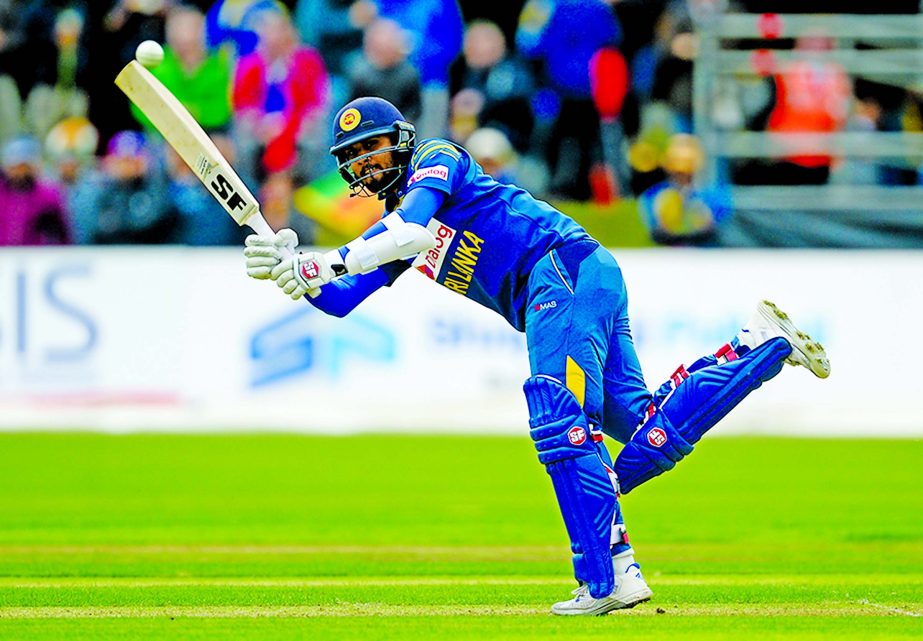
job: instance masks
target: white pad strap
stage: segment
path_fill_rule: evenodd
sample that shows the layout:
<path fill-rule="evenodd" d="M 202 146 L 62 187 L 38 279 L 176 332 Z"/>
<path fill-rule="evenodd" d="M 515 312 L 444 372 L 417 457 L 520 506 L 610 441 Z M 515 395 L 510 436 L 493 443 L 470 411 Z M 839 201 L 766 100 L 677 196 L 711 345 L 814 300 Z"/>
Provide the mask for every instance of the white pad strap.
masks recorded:
<path fill-rule="evenodd" d="M 344 261 L 350 274 L 355 272 L 349 267 L 352 260 L 358 267 L 357 273 L 364 273 L 373 270 L 380 262 L 374 250 L 364 238 L 360 237 L 347 244 L 346 247 L 348 251 Z"/>
<path fill-rule="evenodd" d="M 358 238 L 346 245 L 348 252 L 344 259 L 348 274 L 368 273 L 379 265 L 410 256 L 435 247 L 436 241 L 432 233 L 422 225 L 406 222 L 398 213 L 392 213 L 381 220 L 386 230 L 368 239 Z"/>
<path fill-rule="evenodd" d="M 398 247 L 403 247 L 413 242 L 415 238 L 415 233 L 409 228 L 409 224 L 405 222 L 399 214 L 395 213 L 391 213 L 381 220 L 387 230 L 391 232 Z"/>

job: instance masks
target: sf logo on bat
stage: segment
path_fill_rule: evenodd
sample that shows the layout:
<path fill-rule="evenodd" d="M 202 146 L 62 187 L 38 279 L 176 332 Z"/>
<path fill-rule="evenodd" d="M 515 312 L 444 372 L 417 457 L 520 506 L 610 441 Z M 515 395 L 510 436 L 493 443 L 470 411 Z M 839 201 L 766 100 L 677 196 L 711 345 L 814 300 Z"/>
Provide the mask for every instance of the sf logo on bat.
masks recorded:
<path fill-rule="evenodd" d="M 209 184 L 217 196 L 226 203 L 229 208 L 233 210 L 240 209 L 244 209 L 246 204 L 243 198 L 238 194 L 225 176 L 217 172 L 215 179 Z"/>

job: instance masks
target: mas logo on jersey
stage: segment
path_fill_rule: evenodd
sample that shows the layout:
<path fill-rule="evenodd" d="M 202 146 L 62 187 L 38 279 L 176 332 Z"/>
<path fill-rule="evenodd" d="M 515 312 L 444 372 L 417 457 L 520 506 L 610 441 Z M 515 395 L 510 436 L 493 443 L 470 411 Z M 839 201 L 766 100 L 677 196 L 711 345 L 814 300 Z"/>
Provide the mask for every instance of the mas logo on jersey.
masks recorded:
<path fill-rule="evenodd" d="M 569 441 L 572 445 L 582 445 L 586 440 L 587 436 L 586 431 L 583 427 L 579 426 L 574 426 L 569 430 L 567 434 Z"/>
<path fill-rule="evenodd" d="M 448 181 L 448 167 L 443 165 L 435 165 L 437 166 L 428 167 L 415 171 L 410 177 L 406 185 L 409 186 L 420 180 L 427 178 L 435 178 L 444 181 Z"/>
<path fill-rule="evenodd" d="M 557 302 L 553 300 L 554 301 L 550 301 L 543 303 L 538 303 L 534 305 L 534 311 L 539 312 L 548 309 L 553 309 L 557 307 Z"/>
<path fill-rule="evenodd" d="M 431 249 L 418 255 L 411 265 L 429 278 L 435 280 L 441 270 L 450 245 L 456 234 L 456 230 L 434 219 L 426 226 L 436 239 L 436 245 Z"/>
<path fill-rule="evenodd" d="M 350 131 L 354 129 L 358 126 L 361 120 L 361 113 L 356 109 L 352 108 L 345 111 L 341 116 L 339 122 L 340 128 L 344 131 Z"/>
<path fill-rule="evenodd" d="M 655 427 L 648 432 L 647 437 L 648 442 L 654 447 L 659 448 L 667 442 L 667 436 L 663 428 Z"/>

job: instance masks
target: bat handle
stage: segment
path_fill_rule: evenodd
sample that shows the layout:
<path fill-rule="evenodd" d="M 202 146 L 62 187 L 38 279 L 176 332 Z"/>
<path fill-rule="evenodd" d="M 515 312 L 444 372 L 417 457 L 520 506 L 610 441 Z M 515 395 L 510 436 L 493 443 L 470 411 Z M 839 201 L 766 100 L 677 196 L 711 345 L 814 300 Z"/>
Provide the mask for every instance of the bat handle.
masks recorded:
<path fill-rule="evenodd" d="M 266 221 L 261 212 L 257 211 L 247 220 L 246 225 L 250 227 L 255 232 L 260 235 L 267 236 L 273 236 L 275 232 Z M 287 257 L 291 257 L 293 254 L 283 247 L 281 250 Z"/>
<path fill-rule="evenodd" d="M 255 232 L 260 235 L 266 235 L 271 236 L 275 234 L 275 231 L 271 228 L 262 215 L 260 211 L 256 211 L 251 217 L 247 219 L 246 225 L 250 227 Z"/>
<path fill-rule="evenodd" d="M 261 235 L 273 235 L 275 233 L 265 220 L 261 213 L 257 210 L 248 220 L 246 224 L 254 231 Z M 307 292 L 307 296 L 314 298 L 320 294 L 320 287 Z M 290 258 L 293 254 L 283 247 L 281 250 L 286 257 Z"/>

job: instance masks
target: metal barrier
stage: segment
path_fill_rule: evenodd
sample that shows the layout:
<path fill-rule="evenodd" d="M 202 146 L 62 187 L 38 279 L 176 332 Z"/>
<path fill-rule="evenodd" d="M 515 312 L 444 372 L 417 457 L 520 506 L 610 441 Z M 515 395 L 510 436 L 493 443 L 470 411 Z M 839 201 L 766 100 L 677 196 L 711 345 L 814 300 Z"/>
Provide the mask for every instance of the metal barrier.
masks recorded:
<path fill-rule="evenodd" d="M 782 158 L 797 153 L 822 153 L 848 160 L 895 158 L 917 165 L 923 164 L 923 133 L 851 132 L 824 134 L 782 134 L 747 131 L 721 131 L 713 122 L 710 109 L 721 82 L 739 82 L 765 74 L 777 65 L 798 59 L 799 52 L 781 49 L 735 50 L 729 46 L 736 38 L 770 42 L 823 32 L 837 40 L 837 48 L 826 52 L 812 52 L 812 60 L 835 62 L 850 76 L 923 91 L 923 15 L 851 15 L 743 14 L 725 13 L 715 4 L 705 2 L 705 10 L 692 12 L 701 43 L 693 77 L 694 132 L 702 139 L 708 160 L 700 178 L 703 183 L 711 183 L 718 177 L 719 162 L 744 158 L 765 159 Z M 767 211 L 787 209 L 874 211 L 920 211 L 923 207 L 923 186 L 897 188 L 872 185 L 829 184 L 821 186 L 732 186 L 731 192 L 736 208 Z M 877 47 L 873 49 L 856 49 L 857 42 Z"/>

